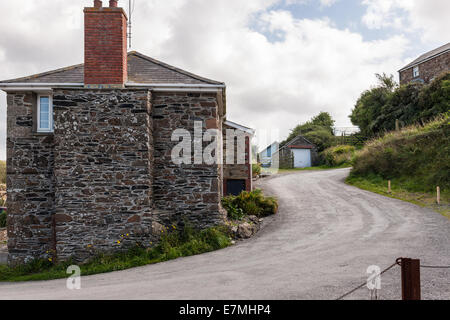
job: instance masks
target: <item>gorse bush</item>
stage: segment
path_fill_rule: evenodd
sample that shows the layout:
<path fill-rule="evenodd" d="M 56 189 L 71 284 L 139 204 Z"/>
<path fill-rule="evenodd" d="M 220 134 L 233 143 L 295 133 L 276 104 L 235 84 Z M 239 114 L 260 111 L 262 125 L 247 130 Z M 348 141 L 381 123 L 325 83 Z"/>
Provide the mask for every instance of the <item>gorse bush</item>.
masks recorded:
<path fill-rule="evenodd" d="M 244 191 L 237 196 L 230 196 L 226 197 L 222 200 L 222 204 L 228 213 L 228 217 L 235 220 L 240 220 L 246 215 L 254 215 L 259 217 L 263 217 L 275 214 L 278 209 L 278 203 L 276 199 L 272 197 L 265 197 L 260 189 L 256 189 L 255 191 L 249 192 Z"/>
<path fill-rule="evenodd" d="M 322 154 L 323 160 L 324 158 L 325 165 L 332 167 L 339 166 L 346 164 L 352 164 L 353 159 L 355 155 L 355 147 L 348 145 L 338 145 L 338 146 L 327 148 Z"/>
<path fill-rule="evenodd" d="M 448 190 L 450 186 L 450 128 L 449 117 L 448 113 L 423 126 L 414 125 L 397 132 L 391 132 L 378 139 L 371 140 L 356 156 L 353 165 L 352 176 L 364 176 L 377 175 L 384 179 L 396 179 L 399 183 L 403 183 L 405 188 L 412 191 L 434 191 L 437 185 Z"/>

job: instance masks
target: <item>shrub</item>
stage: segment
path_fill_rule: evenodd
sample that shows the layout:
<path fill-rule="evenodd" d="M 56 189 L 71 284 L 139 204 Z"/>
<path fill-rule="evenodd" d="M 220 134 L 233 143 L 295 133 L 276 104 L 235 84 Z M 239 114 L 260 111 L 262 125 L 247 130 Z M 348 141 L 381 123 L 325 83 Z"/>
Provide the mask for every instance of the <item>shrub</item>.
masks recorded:
<path fill-rule="evenodd" d="M 278 204 L 276 199 L 272 197 L 265 197 L 260 189 L 255 190 L 251 192 L 243 191 L 240 195 L 236 196 L 230 196 L 226 197 L 221 201 L 228 214 L 228 217 L 234 220 L 240 220 L 246 215 L 254 215 L 259 217 L 263 217 L 277 213 L 278 208 Z"/>
<path fill-rule="evenodd" d="M 355 106 L 350 117 L 353 124 L 359 126 L 363 135 L 369 137 L 375 137 L 387 132 L 395 129 L 396 120 L 399 120 L 400 126 L 406 126 L 413 125 L 417 123 L 422 124 L 433 119 L 437 116 L 450 110 L 450 72 L 445 72 L 434 79 L 430 84 L 410 83 L 401 86 L 397 86 L 391 77 L 384 75 L 377 75 L 380 82 L 378 86 L 362 93 Z"/>
<path fill-rule="evenodd" d="M 344 165 L 345 164 L 352 164 L 353 159 L 355 154 L 355 147 L 348 145 L 338 145 L 338 146 L 327 148 L 322 154 L 325 164 L 326 165 L 331 167 Z"/>
<path fill-rule="evenodd" d="M 261 164 L 257 163 L 256 164 L 252 164 L 252 176 L 254 177 L 260 175 L 261 171 Z"/>

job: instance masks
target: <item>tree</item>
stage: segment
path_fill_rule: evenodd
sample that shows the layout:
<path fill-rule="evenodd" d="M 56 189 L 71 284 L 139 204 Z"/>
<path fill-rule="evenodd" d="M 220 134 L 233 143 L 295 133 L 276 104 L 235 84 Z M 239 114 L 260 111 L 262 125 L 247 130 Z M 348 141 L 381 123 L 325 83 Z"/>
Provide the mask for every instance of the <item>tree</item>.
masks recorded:
<path fill-rule="evenodd" d="M 305 123 L 297 125 L 291 132 L 287 139 L 280 144 L 282 146 L 299 135 L 302 135 L 312 143 L 316 145 L 319 151 L 322 151 L 332 145 L 334 135 L 333 132 L 333 127 L 335 122 L 331 116 L 328 112 L 321 112 L 316 116 L 309 121 Z"/>
<path fill-rule="evenodd" d="M 376 133 L 381 131 L 380 125 L 380 121 L 374 121 L 383 115 L 383 108 L 388 102 L 393 91 L 397 86 L 391 74 L 391 76 L 376 74 L 379 83 L 377 86 L 369 90 L 364 91 L 358 100 L 350 116 L 350 118 L 353 124 L 359 126 L 362 134 L 369 137 L 374 136 Z"/>
<path fill-rule="evenodd" d="M 448 72 L 438 77 L 428 85 L 417 83 L 411 83 L 398 87 L 395 83 L 392 76 L 381 75 L 377 75 L 379 82 L 378 86 L 362 93 L 355 106 L 350 117 L 352 123 L 359 126 L 362 134 L 368 137 L 372 137 L 395 129 L 395 123 L 398 119 L 403 126 L 419 123 L 420 124 L 429 121 L 437 116 L 450 110 L 450 73 Z"/>

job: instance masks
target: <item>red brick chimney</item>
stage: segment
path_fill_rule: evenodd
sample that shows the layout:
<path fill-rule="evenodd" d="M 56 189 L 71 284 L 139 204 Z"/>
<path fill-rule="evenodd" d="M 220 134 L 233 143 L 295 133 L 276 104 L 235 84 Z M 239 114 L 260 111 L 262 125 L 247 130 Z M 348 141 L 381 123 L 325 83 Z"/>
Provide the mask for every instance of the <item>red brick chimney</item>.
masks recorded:
<path fill-rule="evenodd" d="M 94 7 L 84 9 L 85 21 L 85 49 L 84 82 L 86 87 L 123 87 L 127 80 L 127 17 L 123 8 L 117 8 L 117 0 L 110 0 L 110 7 L 102 7 L 102 1 L 98 0 L 94 0 Z"/>

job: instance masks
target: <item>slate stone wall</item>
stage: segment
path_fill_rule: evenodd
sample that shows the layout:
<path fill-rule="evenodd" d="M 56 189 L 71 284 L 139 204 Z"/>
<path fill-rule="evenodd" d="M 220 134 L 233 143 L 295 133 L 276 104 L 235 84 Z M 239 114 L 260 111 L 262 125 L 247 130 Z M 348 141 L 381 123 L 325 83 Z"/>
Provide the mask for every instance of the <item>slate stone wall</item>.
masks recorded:
<path fill-rule="evenodd" d="M 172 162 L 171 156 L 172 148 L 180 142 L 171 141 L 172 133 L 175 129 L 187 129 L 194 138 L 194 121 L 201 121 L 203 131 L 208 129 L 221 128 L 221 120 L 218 113 L 217 95 L 213 93 L 167 93 L 159 92 L 153 94 L 153 112 L 155 153 L 154 170 L 155 174 L 154 185 L 154 200 L 160 216 L 165 224 L 174 223 L 182 223 L 186 218 L 194 227 L 205 228 L 223 222 L 224 214 L 220 207 L 220 197 L 221 189 L 220 185 L 222 170 L 221 165 L 194 164 L 192 151 L 192 164 L 184 164 L 178 165 Z M 211 143 L 203 142 L 203 148 Z"/>
<path fill-rule="evenodd" d="M 152 174 L 153 148 L 150 94 L 149 90 L 107 90 L 97 91 L 81 90 L 63 91 L 54 91 L 55 151 L 55 200 L 56 248 L 59 259 L 65 259 L 75 255 L 76 260 L 84 260 L 96 251 L 106 251 L 124 249 L 138 241 L 145 245 L 152 240 Z"/>
<path fill-rule="evenodd" d="M 227 180 L 245 180 L 245 191 L 252 191 L 252 178 L 251 155 L 251 151 L 250 140 L 251 136 L 243 131 L 239 131 L 234 128 L 227 125 L 223 125 L 223 150 L 224 148 L 223 157 L 223 185 L 224 195 L 228 195 L 227 188 Z M 234 139 L 233 145 L 234 149 L 233 153 L 234 155 L 232 163 L 227 160 L 227 130 L 235 130 L 243 136 L 244 142 L 244 153 L 239 160 L 238 157 L 238 152 L 239 148 L 237 138 Z"/>
<path fill-rule="evenodd" d="M 52 218 L 54 211 L 54 182 L 53 178 L 54 148 L 53 135 L 33 133 L 33 116 L 37 101 L 37 96 L 32 93 L 8 93 L 7 98 L 7 174 L 8 238 L 9 264 L 14 265 L 29 261 L 35 257 L 46 257 L 48 253 L 54 246 L 52 224 Z"/>
<path fill-rule="evenodd" d="M 32 93 L 8 93 L 7 187 L 8 197 L 8 236 L 9 264 L 15 265 L 37 258 L 54 258 L 65 260 L 72 257 L 75 262 L 82 262 L 98 253 L 124 250 L 138 243 L 146 247 L 157 243 L 164 225 L 168 226 L 174 223 L 183 223 L 186 218 L 195 228 L 203 228 L 222 223 L 226 212 L 220 207 L 222 164 L 209 164 L 176 165 L 171 160 L 171 151 L 176 142 L 171 141 L 172 131 L 182 127 L 193 134 L 195 121 L 200 121 L 203 130 L 222 127 L 215 93 L 152 93 L 148 90 L 140 89 L 131 90 L 55 89 L 53 93 L 54 133 L 44 134 L 35 132 L 37 95 Z M 211 143 L 203 142 L 203 147 Z"/>

